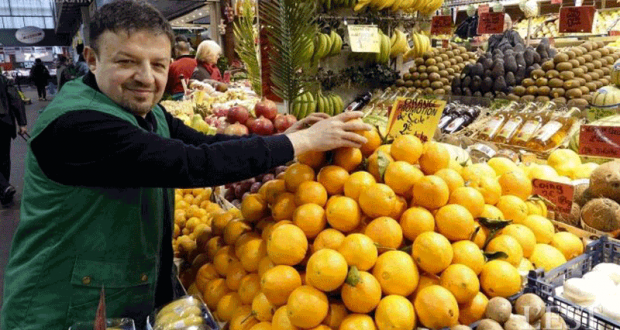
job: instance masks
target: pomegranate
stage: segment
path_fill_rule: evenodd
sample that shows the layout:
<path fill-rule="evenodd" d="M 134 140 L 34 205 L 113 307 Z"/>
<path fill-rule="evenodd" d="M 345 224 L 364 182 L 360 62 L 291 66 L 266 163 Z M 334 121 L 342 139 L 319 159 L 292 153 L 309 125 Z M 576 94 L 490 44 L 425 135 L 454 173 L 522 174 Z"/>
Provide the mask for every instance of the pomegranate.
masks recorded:
<path fill-rule="evenodd" d="M 224 129 L 223 133 L 229 135 L 239 135 L 237 136 L 245 135 L 249 134 L 248 129 L 246 126 L 239 123 L 235 123 L 235 124 L 230 125 Z"/>
<path fill-rule="evenodd" d="M 270 173 L 265 175 L 264 175 L 262 179 L 262 183 L 266 183 L 267 182 L 275 179 L 275 175 Z"/>
<path fill-rule="evenodd" d="M 226 134 L 225 131 L 228 126 L 230 126 L 231 125 L 227 122 L 225 121 L 218 124 L 220 125 L 215 127 L 217 127 L 217 133 L 220 134 Z"/>
<path fill-rule="evenodd" d="M 250 116 L 246 122 L 244 124 L 247 128 L 248 126 L 249 131 L 252 132 L 252 130 L 251 128 L 254 123 L 257 119 L 257 118 Z"/>
<path fill-rule="evenodd" d="M 251 186 L 250 191 L 250 193 L 257 193 L 262 185 L 262 182 L 256 182 Z"/>
<path fill-rule="evenodd" d="M 280 115 L 275 118 L 274 125 L 278 133 L 281 133 L 285 131 L 298 121 L 297 120 L 295 116 L 288 114 L 290 115 Z"/>
<path fill-rule="evenodd" d="M 248 109 L 242 106 L 238 105 L 229 109 L 227 115 L 227 119 L 231 124 L 238 123 L 236 122 L 243 124 L 247 121 L 249 117 L 249 113 Z"/>
<path fill-rule="evenodd" d="M 212 111 L 215 116 L 218 117 L 227 117 L 228 111 L 228 109 L 221 108 L 217 108 Z"/>
<path fill-rule="evenodd" d="M 272 122 L 268 119 L 262 116 L 261 117 L 252 122 L 252 124 L 247 126 L 250 128 L 251 132 L 260 135 L 272 135 L 274 131 L 274 127 Z"/>
<path fill-rule="evenodd" d="M 274 120 L 276 117 L 278 113 L 277 112 L 277 108 L 275 102 L 272 101 L 265 98 L 262 99 L 262 100 L 255 104 L 255 112 L 257 117 L 263 116 L 264 117 L 270 120 Z"/>

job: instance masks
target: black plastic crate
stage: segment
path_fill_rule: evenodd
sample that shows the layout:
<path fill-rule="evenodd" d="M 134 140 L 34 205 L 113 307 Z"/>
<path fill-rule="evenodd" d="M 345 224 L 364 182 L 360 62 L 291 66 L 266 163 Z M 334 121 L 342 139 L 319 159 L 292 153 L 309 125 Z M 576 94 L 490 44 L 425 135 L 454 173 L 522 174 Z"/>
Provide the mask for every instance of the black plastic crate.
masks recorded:
<path fill-rule="evenodd" d="M 561 266 L 552 270 L 545 274 L 543 270 L 530 271 L 528 275 L 528 283 L 525 291 L 535 293 L 545 300 L 548 306 L 556 307 L 560 313 L 566 318 L 576 321 L 578 325 L 588 329 L 601 330 L 620 330 L 620 323 L 600 314 L 594 312 L 590 309 L 579 306 L 560 296 L 555 296 L 555 289 L 563 284 L 568 279 L 576 277 L 581 277 L 597 265 L 601 263 L 611 263 L 620 264 L 620 244 L 609 240 L 605 235 L 598 240 L 591 243 L 586 247 L 585 253 Z"/>

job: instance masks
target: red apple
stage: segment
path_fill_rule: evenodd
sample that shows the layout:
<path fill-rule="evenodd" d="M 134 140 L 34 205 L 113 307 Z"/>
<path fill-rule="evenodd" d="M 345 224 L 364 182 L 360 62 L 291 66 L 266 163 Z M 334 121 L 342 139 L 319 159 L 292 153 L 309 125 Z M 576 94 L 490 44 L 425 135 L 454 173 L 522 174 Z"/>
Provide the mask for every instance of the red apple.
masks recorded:
<path fill-rule="evenodd" d="M 297 120 L 295 116 L 288 114 L 290 115 L 280 115 L 275 118 L 274 125 L 278 133 L 281 133 L 285 131 L 298 121 Z"/>
<path fill-rule="evenodd" d="M 239 123 L 236 123 L 229 126 L 224 129 L 223 133 L 229 135 L 239 135 L 237 136 L 245 135 L 249 134 L 248 128 L 246 126 Z"/>
<path fill-rule="evenodd" d="M 261 116 L 261 117 L 252 122 L 248 127 L 249 127 L 250 131 L 256 134 L 261 135 L 272 135 L 274 131 L 274 127 L 272 122 L 268 119 L 264 118 L 266 117 Z"/>
<path fill-rule="evenodd" d="M 255 112 L 257 117 L 263 116 L 264 117 L 270 120 L 274 120 L 277 115 L 277 108 L 276 103 L 272 101 L 265 98 L 262 99 L 262 100 L 255 104 Z"/>
<path fill-rule="evenodd" d="M 229 109 L 227 115 L 227 120 L 232 124 L 239 122 L 237 123 L 245 124 L 249 117 L 249 113 L 248 109 L 242 106 L 238 105 Z"/>

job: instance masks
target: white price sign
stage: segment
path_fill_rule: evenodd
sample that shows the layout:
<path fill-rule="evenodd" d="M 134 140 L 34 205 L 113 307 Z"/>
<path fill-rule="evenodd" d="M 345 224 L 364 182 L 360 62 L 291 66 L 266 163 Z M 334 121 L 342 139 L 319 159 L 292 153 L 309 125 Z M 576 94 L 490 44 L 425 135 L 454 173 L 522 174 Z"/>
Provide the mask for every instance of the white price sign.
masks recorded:
<path fill-rule="evenodd" d="M 367 25 L 348 25 L 348 31 L 351 48 L 352 52 L 373 53 L 380 53 L 380 38 L 377 26 Z"/>

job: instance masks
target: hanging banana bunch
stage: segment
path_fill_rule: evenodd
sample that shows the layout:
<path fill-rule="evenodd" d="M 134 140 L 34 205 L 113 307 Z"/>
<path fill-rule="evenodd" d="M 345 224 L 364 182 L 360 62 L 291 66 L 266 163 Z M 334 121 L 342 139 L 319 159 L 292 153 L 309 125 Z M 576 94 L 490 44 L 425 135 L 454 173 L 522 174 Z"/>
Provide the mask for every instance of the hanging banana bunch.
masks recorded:
<path fill-rule="evenodd" d="M 325 113 L 332 116 L 340 114 L 344 111 L 344 103 L 342 99 L 339 95 L 331 93 L 324 95 L 319 89 L 316 99 L 316 112 Z"/>
<path fill-rule="evenodd" d="M 377 10 L 384 10 L 388 9 L 394 11 L 402 10 L 411 13 L 418 11 L 425 15 L 429 15 L 441 7 L 443 3 L 443 0 L 358 0 L 354 8 L 355 11 L 360 11 L 367 7 Z"/>
<path fill-rule="evenodd" d="M 408 61 L 422 56 L 425 53 L 431 50 L 431 46 L 429 37 L 417 32 L 412 32 L 411 37 L 413 41 L 413 46 L 404 56 L 404 61 Z"/>
<path fill-rule="evenodd" d="M 318 0 L 317 2 L 318 6 L 324 8 L 326 12 L 327 11 L 338 8 L 353 8 L 357 5 L 357 0 Z"/>
<path fill-rule="evenodd" d="M 292 101 L 291 114 L 295 116 L 298 120 L 302 119 L 315 112 L 317 107 L 317 103 L 314 98 L 312 94 L 308 91 L 300 95 Z"/>
<path fill-rule="evenodd" d="M 393 58 L 406 53 L 411 50 L 410 49 L 407 39 L 407 35 L 399 29 L 397 27 L 394 31 L 390 40 L 391 46 L 390 57 Z"/>

